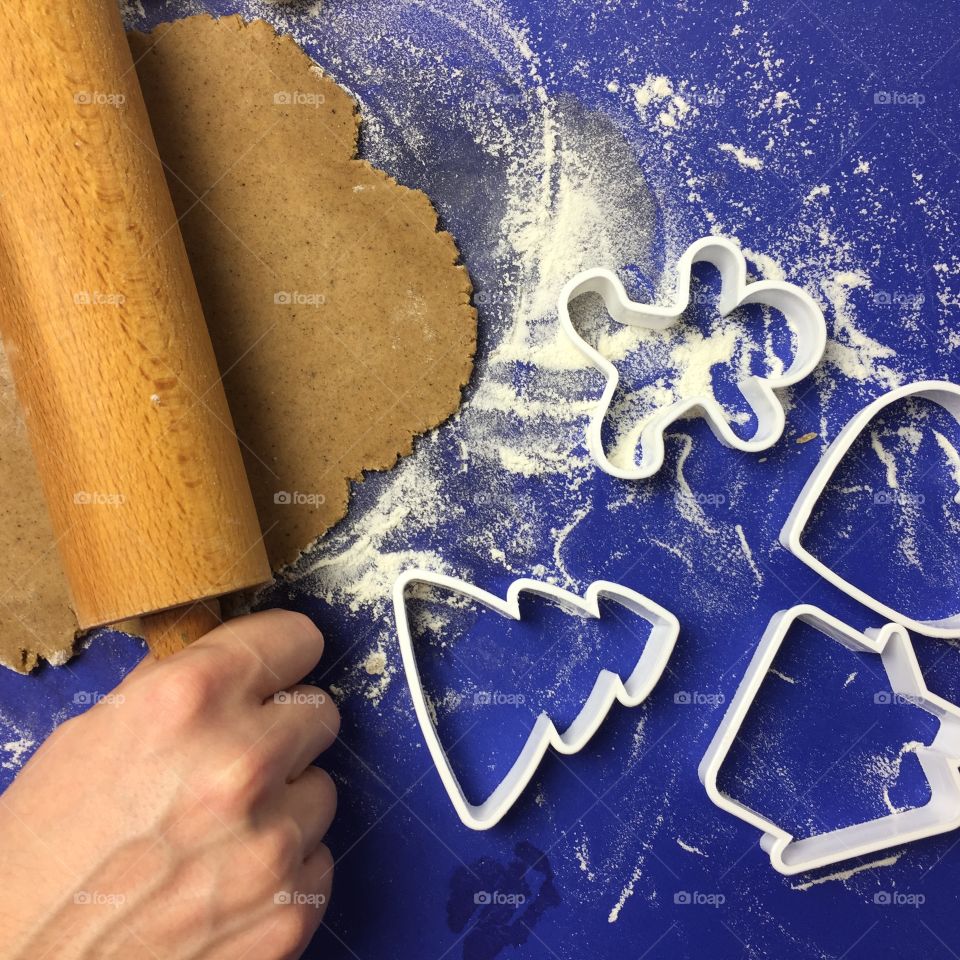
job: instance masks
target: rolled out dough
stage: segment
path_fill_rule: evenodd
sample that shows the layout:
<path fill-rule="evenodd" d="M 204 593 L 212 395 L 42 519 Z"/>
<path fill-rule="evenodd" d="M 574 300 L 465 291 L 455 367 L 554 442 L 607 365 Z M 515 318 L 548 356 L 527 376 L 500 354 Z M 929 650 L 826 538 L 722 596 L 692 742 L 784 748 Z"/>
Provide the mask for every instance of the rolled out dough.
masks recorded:
<path fill-rule="evenodd" d="M 68 592 L 21 411 L 17 402 L 5 353 L 0 344 L 0 663 L 20 672 L 30 672 L 41 658 L 57 663 L 65 662 L 72 650 L 78 626 L 68 601 Z"/>
<path fill-rule="evenodd" d="M 361 479 L 365 470 L 387 469 L 412 449 L 413 437 L 441 423 L 456 410 L 471 371 L 477 331 L 470 281 L 451 235 L 438 230 L 437 215 L 425 194 L 404 187 L 356 156 L 359 122 L 356 104 L 287 37 L 278 37 L 267 23 L 199 15 L 129 38 L 240 440 L 271 562 L 281 567 L 346 514 L 350 481 Z M 27 672 L 42 658 L 61 663 L 71 654 L 76 629 L 21 419 L 14 403 L 5 361 L 0 354 L 0 663 Z"/>

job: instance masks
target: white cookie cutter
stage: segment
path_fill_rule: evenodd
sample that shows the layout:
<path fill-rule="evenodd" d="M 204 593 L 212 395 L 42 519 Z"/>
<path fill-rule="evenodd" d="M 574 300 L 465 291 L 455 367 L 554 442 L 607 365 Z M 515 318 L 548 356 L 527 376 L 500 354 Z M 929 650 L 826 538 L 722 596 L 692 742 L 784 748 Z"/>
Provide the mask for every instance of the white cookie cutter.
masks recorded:
<path fill-rule="evenodd" d="M 700 764 L 698 773 L 713 804 L 763 831 L 760 843 L 776 870 L 789 876 L 951 831 L 960 826 L 960 708 L 927 690 L 906 629 L 894 623 L 862 633 L 814 606 L 801 605 L 776 613 L 770 622 L 718 730 Z M 930 799 L 924 806 L 798 840 L 786 830 L 719 790 L 717 776 L 789 629 L 799 619 L 852 650 L 879 654 L 893 691 L 940 719 L 940 727 L 932 743 L 915 751 L 931 790 Z"/>
<path fill-rule="evenodd" d="M 840 463 L 856 440 L 880 411 L 902 399 L 910 397 L 925 398 L 943 407 L 960 423 L 960 387 L 945 381 L 921 381 L 892 390 L 861 410 L 848 422 L 830 445 L 804 485 L 780 533 L 779 539 L 783 546 L 830 583 L 875 612 L 922 635 L 939 638 L 952 638 L 960 636 L 960 613 L 938 620 L 917 620 L 887 605 L 845 579 L 808 551 L 801 543 L 802 535 L 816 504 Z"/>
<path fill-rule="evenodd" d="M 822 357 L 826 343 L 826 327 L 821 309 L 807 293 L 795 285 L 770 279 L 747 284 L 745 258 L 736 243 L 724 237 L 705 237 L 691 244 L 678 261 L 675 303 L 664 307 L 631 302 L 617 274 L 603 268 L 592 268 L 577 275 L 562 288 L 558 304 L 559 325 L 581 353 L 607 378 L 604 390 L 585 433 L 591 457 L 604 472 L 623 479 L 644 479 L 658 472 L 664 461 L 664 431 L 674 422 L 690 414 L 702 414 L 721 444 L 749 453 L 769 449 L 781 436 L 785 426 L 785 412 L 773 390 L 793 385 L 811 373 Z M 709 262 L 720 270 L 722 282 L 718 308 L 723 317 L 742 305 L 759 303 L 776 308 L 784 315 L 795 334 L 797 350 L 792 363 L 781 375 L 766 377 L 748 376 L 737 385 L 757 419 L 756 433 L 745 441 L 733 433 L 723 408 L 712 395 L 683 399 L 657 410 L 645 423 L 639 436 L 640 461 L 628 467 L 617 466 L 608 459 L 602 443 L 602 425 L 620 382 L 615 365 L 582 339 L 570 319 L 569 302 L 591 291 L 601 295 L 612 318 L 620 324 L 662 331 L 677 322 L 689 305 L 690 282 L 693 264 Z"/>
<path fill-rule="evenodd" d="M 658 683 L 673 650 L 680 629 L 675 615 L 641 594 L 609 581 L 592 582 L 583 598 L 555 586 L 531 579 L 518 579 L 511 584 L 504 600 L 460 579 L 420 569 L 404 571 L 394 584 L 393 596 L 398 636 L 405 672 L 419 724 L 445 788 L 462 822 L 473 830 L 485 830 L 495 825 L 510 809 L 533 776 L 549 746 L 563 754 L 573 754 L 583 748 L 601 724 L 615 701 L 630 708 L 639 705 Z M 489 797 L 478 805 L 469 803 L 444 751 L 426 701 L 414 651 L 405 602 L 406 588 L 415 582 L 457 593 L 513 620 L 521 620 L 519 599 L 522 592 L 543 597 L 575 612 L 600 619 L 600 599 L 609 598 L 649 622 L 652 626 L 641 655 L 626 681 L 607 669 L 601 671 L 581 710 L 562 734 L 545 712 L 539 715 L 516 761 Z"/>

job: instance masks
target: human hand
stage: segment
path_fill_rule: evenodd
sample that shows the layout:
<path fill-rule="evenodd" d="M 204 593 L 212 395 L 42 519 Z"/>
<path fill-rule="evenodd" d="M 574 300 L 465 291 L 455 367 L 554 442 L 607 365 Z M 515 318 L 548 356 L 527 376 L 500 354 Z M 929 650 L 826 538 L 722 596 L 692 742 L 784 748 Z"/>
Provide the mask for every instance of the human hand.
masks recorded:
<path fill-rule="evenodd" d="M 144 659 L 115 690 L 82 715 L 63 723 L 35 753 L 0 800 L 0 954 L 17 960 L 145 958 L 171 960 L 235 960 L 243 955 L 265 960 L 299 957 L 320 922 L 330 893 L 334 861 L 322 841 L 336 808 L 336 791 L 329 774 L 309 764 L 337 738 L 340 717 L 329 696 L 313 686 L 294 686 L 320 659 L 324 641 L 315 626 L 302 614 L 273 610 L 230 621 L 167 660 Z"/>

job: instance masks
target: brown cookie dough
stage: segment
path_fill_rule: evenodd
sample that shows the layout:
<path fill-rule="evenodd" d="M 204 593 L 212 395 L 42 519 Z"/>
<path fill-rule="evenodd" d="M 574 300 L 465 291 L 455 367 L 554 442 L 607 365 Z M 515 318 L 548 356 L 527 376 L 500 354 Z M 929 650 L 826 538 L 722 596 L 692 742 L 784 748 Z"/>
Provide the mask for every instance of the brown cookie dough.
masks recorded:
<path fill-rule="evenodd" d="M 68 592 L 21 411 L 17 402 L 5 353 L 0 345 L 0 664 L 21 672 L 31 672 L 40 657 L 56 663 L 65 662 L 71 654 L 78 627 L 68 601 Z"/>
<path fill-rule="evenodd" d="M 267 23 L 197 16 L 130 36 L 131 47 L 220 366 L 272 563 L 281 567 L 346 514 L 350 481 L 361 479 L 365 470 L 387 469 L 412 449 L 413 437 L 443 422 L 456 410 L 472 368 L 477 326 L 469 279 L 451 235 L 437 230 L 437 216 L 426 195 L 403 187 L 356 156 L 359 121 L 355 103 L 287 37 L 278 37 Z M 0 357 L 0 663 L 21 671 L 33 669 L 39 656 L 57 663 L 70 657 L 76 628 L 30 453 L 4 359 Z"/>
<path fill-rule="evenodd" d="M 413 437 L 444 421 L 456 410 L 471 369 L 477 328 L 470 281 L 451 235 L 437 230 L 437 215 L 425 194 L 404 187 L 356 156 L 359 119 L 353 98 L 320 71 L 289 37 L 278 37 L 268 23 L 203 15 L 156 27 L 149 35 L 131 34 L 131 46 L 225 384 L 271 560 L 275 568 L 295 559 L 301 550 L 346 514 L 350 480 L 361 479 L 365 470 L 389 468 L 412 449 Z"/>

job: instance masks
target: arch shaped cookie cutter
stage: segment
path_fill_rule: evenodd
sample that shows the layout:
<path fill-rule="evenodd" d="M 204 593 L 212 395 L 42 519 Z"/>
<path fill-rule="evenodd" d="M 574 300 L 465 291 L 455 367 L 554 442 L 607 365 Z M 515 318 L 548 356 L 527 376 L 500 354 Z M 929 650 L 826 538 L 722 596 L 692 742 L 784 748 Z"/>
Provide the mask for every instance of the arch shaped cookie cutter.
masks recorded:
<path fill-rule="evenodd" d="M 605 387 L 586 431 L 587 447 L 593 459 L 604 472 L 622 479 L 644 479 L 656 473 L 664 462 L 664 432 L 673 422 L 692 414 L 702 415 L 719 441 L 729 447 L 750 453 L 769 449 L 782 435 L 785 425 L 785 410 L 773 390 L 793 385 L 811 373 L 822 357 L 826 343 L 826 327 L 821 309 L 803 289 L 784 281 L 766 280 L 747 283 L 745 259 L 738 245 L 724 237 L 704 237 L 690 245 L 677 263 L 677 284 L 674 302 L 669 307 L 633 303 L 615 272 L 602 268 L 593 268 L 576 275 L 563 287 L 558 302 L 559 325 L 582 355 L 605 376 Z M 717 266 L 723 278 L 718 308 L 723 317 L 742 305 L 757 304 L 772 306 L 784 314 L 796 337 L 796 353 L 788 369 L 778 376 L 743 378 L 737 385 L 757 419 L 757 429 L 752 437 L 744 441 L 733 432 L 723 408 L 711 394 L 681 400 L 657 410 L 642 427 L 639 440 L 640 460 L 626 467 L 613 464 L 605 453 L 602 440 L 602 426 L 619 384 L 619 373 L 615 365 L 587 343 L 576 330 L 569 315 L 569 302 L 589 292 L 600 293 L 614 321 L 625 325 L 663 331 L 678 321 L 688 307 L 692 266 L 703 261 Z"/>
<path fill-rule="evenodd" d="M 658 682 L 674 649 L 680 626 L 674 614 L 639 593 L 609 581 L 592 582 L 583 598 L 553 585 L 526 578 L 513 581 L 504 600 L 465 581 L 422 569 L 411 569 L 401 574 L 394 584 L 393 597 L 398 637 L 405 673 L 419 724 L 444 786 L 462 823 L 474 830 L 487 830 L 503 818 L 530 782 L 548 748 L 567 755 L 581 751 L 602 723 L 614 702 L 633 708 L 645 700 Z M 597 619 L 601 617 L 600 600 L 611 599 L 647 621 L 652 627 L 638 660 L 625 682 L 613 671 L 601 670 L 582 708 L 562 734 L 546 713 L 539 714 L 515 763 L 487 799 L 477 805 L 469 803 L 442 746 L 427 703 L 413 647 L 405 600 L 407 588 L 416 582 L 461 595 L 517 622 L 521 620 L 519 600 L 523 592 L 545 598 L 567 609 Z"/>
<path fill-rule="evenodd" d="M 948 832 L 960 826 L 960 707 L 928 691 L 907 632 L 901 625 L 892 623 L 862 633 L 813 605 L 799 605 L 773 615 L 722 722 L 699 766 L 698 773 L 712 803 L 759 829 L 763 834 L 760 843 L 777 872 L 788 875 L 797 874 Z M 940 719 L 940 727 L 931 744 L 915 751 L 931 790 L 931 798 L 924 806 L 798 840 L 771 820 L 720 791 L 717 780 L 720 769 L 791 626 L 799 619 L 852 650 L 879 654 L 894 693 L 910 701 Z"/>
<path fill-rule="evenodd" d="M 943 407 L 960 423 L 960 387 L 946 381 L 919 381 L 887 392 L 857 413 L 843 428 L 827 449 L 807 480 L 781 530 L 779 538 L 782 545 L 831 584 L 882 616 L 922 635 L 938 638 L 954 638 L 960 636 L 960 613 L 938 620 L 917 620 L 895 609 L 869 594 L 835 572 L 801 545 L 803 532 L 818 501 L 837 468 L 853 444 L 880 412 L 894 403 L 908 397 L 925 398 Z"/>

